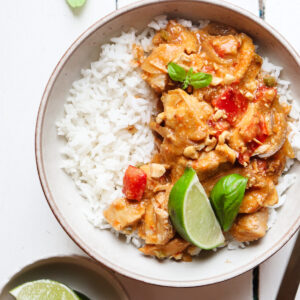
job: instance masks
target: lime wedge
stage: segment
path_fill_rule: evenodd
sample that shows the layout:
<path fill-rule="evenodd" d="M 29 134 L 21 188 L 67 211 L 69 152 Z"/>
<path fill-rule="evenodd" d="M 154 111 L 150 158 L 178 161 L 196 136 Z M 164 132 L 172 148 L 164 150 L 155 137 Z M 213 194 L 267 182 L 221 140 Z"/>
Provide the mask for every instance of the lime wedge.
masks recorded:
<path fill-rule="evenodd" d="M 186 168 L 184 173 L 174 185 L 169 196 L 168 208 L 170 217 L 174 227 L 181 237 L 196 246 L 208 250 L 216 247 L 224 243 L 225 240 L 221 229 L 204 189 L 198 179 L 196 172 L 191 168 Z"/>
<path fill-rule="evenodd" d="M 18 300 L 59 300 L 57 299 L 64 300 L 81 300 L 71 289 L 64 285 L 58 282 L 50 280 L 38 280 L 36 281 L 28 282 L 21 285 L 17 287 L 10 291 L 10 294 Z"/>

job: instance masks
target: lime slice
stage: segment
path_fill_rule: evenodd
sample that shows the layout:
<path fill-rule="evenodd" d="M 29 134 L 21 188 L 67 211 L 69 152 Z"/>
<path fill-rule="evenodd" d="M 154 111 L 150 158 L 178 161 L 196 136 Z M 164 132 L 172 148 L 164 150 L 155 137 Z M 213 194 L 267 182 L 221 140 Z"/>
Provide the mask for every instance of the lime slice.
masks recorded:
<path fill-rule="evenodd" d="M 10 291 L 10 294 L 18 300 L 59 300 L 57 299 L 64 300 L 81 300 L 71 289 L 64 285 L 58 282 L 50 280 L 38 280 L 36 281 L 28 282 L 21 285 L 17 287 Z"/>
<path fill-rule="evenodd" d="M 214 213 L 209 200 L 204 189 L 198 179 L 196 172 L 191 168 L 186 168 L 184 173 L 174 185 L 170 193 L 168 207 L 171 220 L 175 228 L 181 237 L 198 247 L 209 250 L 223 244 L 225 240 L 220 226 Z"/>

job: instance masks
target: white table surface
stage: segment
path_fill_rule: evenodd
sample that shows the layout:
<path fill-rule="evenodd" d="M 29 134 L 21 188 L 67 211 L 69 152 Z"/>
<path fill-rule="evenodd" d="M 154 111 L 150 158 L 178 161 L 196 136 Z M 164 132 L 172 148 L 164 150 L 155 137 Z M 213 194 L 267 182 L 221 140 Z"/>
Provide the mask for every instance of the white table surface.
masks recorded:
<path fill-rule="evenodd" d="M 1 167 L 0 180 L 0 283 L 2 283 L 19 268 L 37 259 L 57 255 L 84 254 L 72 241 L 57 223 L 45 200 L 37 174 L 34 155 L 34 127 L 39 104 L 43 90 L 52 71 L 62 54 L 77 36 L 98 19 L 116 9 L 116 0 L 88 0 L 86 6 L 79 12 L 73 12 L 63 0 L 2 0 L 0 11 L 0 140 L 0 163 Z M 132 300 L 169 299 L 216 299 L 220 297 L 226 300 L 252 299 L 252 272 L 250 271 L 236 278 L 213 286 L 181 289 L 153 286 L 117 275 L 125 286 Z M 290 28 L 299 28 L 300 20 L 297 16 L 300 6 L 300 2 L 296 0 L 285 1 L 284 6 L 280 0 L 266 0 L 266 20 L 276 28 L 299 50 L 300 46 L 300 37 Z M 295 240 L 294 237 L 290 242 L 271 258 L 260 266 L 260 300 L 274 300 Z M 258 15 L 258 0 L 230 0 Z M 131 3 L 133 0 L 118 0 L 118 7 Z"/>

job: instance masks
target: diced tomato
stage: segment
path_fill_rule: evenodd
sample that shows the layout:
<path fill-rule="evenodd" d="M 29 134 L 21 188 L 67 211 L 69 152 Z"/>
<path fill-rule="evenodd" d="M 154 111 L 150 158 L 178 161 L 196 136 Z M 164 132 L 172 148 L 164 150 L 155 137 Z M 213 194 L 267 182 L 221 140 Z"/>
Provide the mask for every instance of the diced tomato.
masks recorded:
<path fill-rule="evenodd" d="M 123 181 L 123 192 L 127 199 L 140 201 L 141 200 L 146 187 L 147 180 L 147 176 L 145 172 L 142 170 L 136 167 L 130 165 L 127 169 L 124 176 Z"/>
<path fill-rule="evenodd" d="M 231 87 L 227 89 L 226 89 L 221 96 L 215 99 L 213 99 L 212 104 L 213 106 L 223 110 L 226 112 L 227 116 L 226 120 L 232 125 L 234 125 L 240 115 L 242 115 L 247 109 L 248 105 L 248 101 L 246 97 L 240 93 L 240 91 Z"/>

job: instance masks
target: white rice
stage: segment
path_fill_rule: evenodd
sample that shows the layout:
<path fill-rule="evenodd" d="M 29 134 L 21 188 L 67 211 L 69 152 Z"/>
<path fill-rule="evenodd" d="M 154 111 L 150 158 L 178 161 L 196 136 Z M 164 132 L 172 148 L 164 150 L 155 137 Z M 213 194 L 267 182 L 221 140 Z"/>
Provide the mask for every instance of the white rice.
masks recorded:
<path fill-rule="evenodd" d="M 150 116 L 154 113 L 157 100 L 154 94 L 141 77 L 139 69 L 133 66 L 132 45 L 136 43 L 143 45 L 143 49 L 148 49 L 154 33 L 152 29 L 146 29 L 140 36 L 133 30 L 118 37 L 112 38 L 110 43 L 102 46 L 99 60 L 92 63 L 90 69 L 82 70 L 81 79 L 74 82 L 65 106 L 65 117 L 57 123 L 58 135 L 64 136 L 67 142 L 62 152 L 65 157 L 62 168 L 72 177 L 81 195 L 89 201 L 91 210 L 86 212 L 88 219 L 97 227 L 104 229 L 110 227 L 105 220 L 102 212 L 105 207 L 115 199 L 122 196 L 122 181 L 124 172 L 129 164 L 146 163 L 150 161 L 154 146 L 154 140 L 152 132 L 149 127 Z M 132 134 L 126 129 L 132 124 L 138 131 Z"/>
<path fill-rule="evenodd" d="M 146 53 L 152 49 L 152 39 L 156 31 L 165 28 L 167 24 L 167 16 L 157 16 L 140 35 L 133 29 L 129 31 L 111 39 L 110 43 L 106 44 L 101 47 L 99 59 L 91 64 L 89 69 L 82 70 L 80 79 L 74 82 L 65 105 L 65 117 L 57 123 L 58 135 L 66 137 L 66 144 L 62 151 L 64 156 L 63 169 L 67 174 L 71 176 L 80 193 L 89 203 L 90 208 L 86 213 L 88 220 L 96 227 L 103 229 L 110 229 L 118 235 L 117 231 L 113 230 L 103 217 L 103 210 L 115 199 L 122 196 L 122 183 L 123 175 L 129 164 L 134 165 L 149 162 L 154 149 L 154 137 L 148 125 L 151 115 L 155 113 L 157 99 L 152 91 L 141 77 L 139 68 L 133 65 L 132 44 L 140 44 Z M 289 138 L 296 154 L 296 158 L 300 161 L 300 107 L 293 99 L 289 88 L 290 82 L 279 78 L 282 68 L 269 62 L 268 58 L 264 58 L 262 69 L 278 79 L 278 91 L 281 102 L 287 102 L 293 106 L 289 116 L 296 120 L 290 123 L 291 132 Z M 277 188 L 279 199 L 279 203 L 269 209 L 269 215 L 268 230 L 276 222 L 276 209 L 284 204 L 286 200 L 286 191 L 296 180 L 296 173 L 286 173 L 294 163 L 293 159 L 288 159 L 285 172 L 280 179 Z M 193 30 L 204 27 L 210 22 L 206 20 L 200 20 L 196 27 L 190 20 L 179 19 L 179 23 Z M 143 242 L 135 233 L 126 236 L 126 242 L 131 242 L 137 247 L 141 246 Z M 248 244 L 232 240 L 227 243 L 228 250 L 243 248 Z M 131 125 L 135 126 L 137 132 L 133 134 L 129 133 L 127 127 Z"/>

